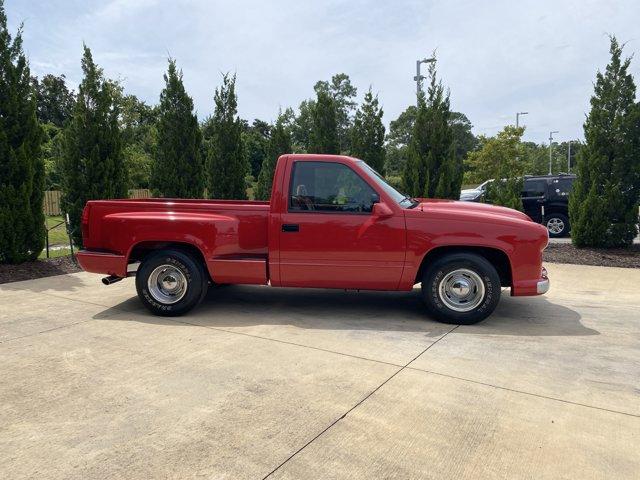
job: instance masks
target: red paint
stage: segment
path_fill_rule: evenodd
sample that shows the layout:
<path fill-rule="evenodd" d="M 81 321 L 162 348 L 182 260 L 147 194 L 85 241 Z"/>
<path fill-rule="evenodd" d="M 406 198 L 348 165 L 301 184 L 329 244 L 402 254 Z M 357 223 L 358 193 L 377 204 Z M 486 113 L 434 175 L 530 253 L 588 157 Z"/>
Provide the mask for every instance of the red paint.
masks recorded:
<path fill-rule="evenodd" d="M 361 162 L 350 157 L 321 155 L 283 155 L 278 161 L 274 178 L 271 202 L 155 199 L 89 201 L 83 215 L 83 235 L 86 249 L 77 255 L 81 264 L 86 271 L 124 276 L 134 247 L 158 248 L 169 243 L 187 244 L 201 253 L 212 279 L 219 283 L 270 283 L 275 286 L 319 287 L 386 290 L 410 290 L 416 282 L 416 275 L 425 256 L 435 248 L 456 246 L 461 248 L 478 247 L 494 249 L 504 253 L 510 262 L 513 295 L 535 295 L 537 283 L 542 279 L 542 252 L 548 243 L 547 230 L 518 211 L 476 203 L 439 200 L 423 200 L 413 209 L 403 208 L 384 190 Z M 289 211 L 289 187 L 294 163 L 307 161 L 340 163 L 352 169 L 379 195 L 380 200 L 371 213 L 357 213 L 306 211 Z M 282 232 L 283 224 L 299 225 L 298 232 Z"/>

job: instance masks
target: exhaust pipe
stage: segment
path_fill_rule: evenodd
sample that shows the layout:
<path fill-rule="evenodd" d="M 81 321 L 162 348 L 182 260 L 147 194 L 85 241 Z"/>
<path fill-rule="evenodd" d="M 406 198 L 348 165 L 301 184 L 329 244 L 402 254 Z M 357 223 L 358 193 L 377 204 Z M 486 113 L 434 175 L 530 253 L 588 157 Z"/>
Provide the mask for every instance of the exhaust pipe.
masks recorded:
<path fill-rule="evenodd" d="M 102 278 L 102 283 L 105 285 L 110 285 L 117 282 L 121 281 L 123 278 L 124 277 L 113 276 L 115 275 L 112 275 Z"/>

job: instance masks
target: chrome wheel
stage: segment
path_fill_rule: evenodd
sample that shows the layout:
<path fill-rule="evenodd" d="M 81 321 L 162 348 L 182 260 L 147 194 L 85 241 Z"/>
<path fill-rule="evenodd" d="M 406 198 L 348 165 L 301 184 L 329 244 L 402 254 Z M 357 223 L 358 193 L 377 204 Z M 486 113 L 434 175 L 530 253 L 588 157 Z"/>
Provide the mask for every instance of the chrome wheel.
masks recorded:
<path fill-rule="evenodd" d="M 546 225 L 548 229 L 551 234 L 557 235 L 561 234 L 564 230 L 565 228 L 565 224 L 563 220 L 557 217 L 553 217 L 547 221 L 547 225 Z"/>
<path fill-rule="evenodd" d="M 172 265 L 161 265 L 153 270 L 149 276 L 147 284 L 150 294 L 155 300 L 163 304 L 172 304 L 176 303 L 182 299 L 186 293 L 188 284 L 186 277 L 181 270 Z"/>
<path fill-rule="evenodd" d="M 474 271 L 467 269 L 458 269 L 446 274 L 439 284 L 438 289 L 439 298 L 448 308 L 457 312 L 467 312 L 472 310 L 479 306 L 483 300 L 485 295 L 485 289 L 484 284 L 480 276 Z"/>

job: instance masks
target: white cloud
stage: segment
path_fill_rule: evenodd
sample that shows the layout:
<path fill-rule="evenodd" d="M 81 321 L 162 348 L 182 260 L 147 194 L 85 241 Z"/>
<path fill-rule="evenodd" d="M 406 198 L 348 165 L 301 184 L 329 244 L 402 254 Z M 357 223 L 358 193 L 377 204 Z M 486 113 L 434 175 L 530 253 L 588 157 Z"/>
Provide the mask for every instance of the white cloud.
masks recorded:
<path fill-rule="evenodd" d="M 415 100 L 413 79 L 416 59 L 438 48 L 439 74 L 450 89 L 454 108 L 468 115 L 478 133 L 491 134 L 513 119 L 516 111 L 530 111 L 523 119 L 528 128 L 526 138 L 540 142 L 547 138 L 549 130 L 560 130 L 559 139 L 580 137 L 596 71 L 605 67 L 608 57 L 608 33 L 616 34 L 621 41 L 628 41 L 627 54 L 639 49 L 636 35 L 640 6 L 636 1 L 537 1 L 533 0 L 481 2 L 467 1 L 400 1 L 394 2 L 354 1 L 301 2 L 292 0 L 275 2 L 253 1 L 220 2 L 189 0 L 114 0 L 110 1 L 53 0 L 47 1 L 9 2 L 6 6 L 12 26 L 25 20 L 25 45 L 35 74 L 65 73 L 72 82 L 79 81 L 81 47 L 83 40 L 93 49 L 94 57 L 109 76 L 124 79 L 126 90 L 154 103 L 162 87 L 167 54 L 173 55 L 184 72 L 185 83 L 202 118 L 211 111 L 213 90 L 220 82 L 220 72 L 237 72 L 240 114 L 246 118 L 274 119 L 279 107 L 295 106 L 313 93 L 313 84 L 338 72 L 346 72 L 362 94 L 370 84 L 380 93 L 387 123 Z M 637 60 L 631 64 L 636 76 L 640 71 Z"/>

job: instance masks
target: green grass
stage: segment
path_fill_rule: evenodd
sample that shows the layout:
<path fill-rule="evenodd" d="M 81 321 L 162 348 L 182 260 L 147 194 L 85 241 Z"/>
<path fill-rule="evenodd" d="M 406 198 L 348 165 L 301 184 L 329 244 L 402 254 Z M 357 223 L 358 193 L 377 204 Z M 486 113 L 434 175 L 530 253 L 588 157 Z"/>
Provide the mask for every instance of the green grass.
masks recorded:
<path fill-rule="evenodd" d="M 52 216 L 50 217 L 46 217 L 46 224 L 49 231 L 49 245 L 69 245 L 69 240 L 63 219 L 61 216 Z M 58 227 L 52 228 L 61 222 L 63 222 Z"/>
<path fill-rule="evenodd" d="M 50 250 L 49 254 L 49 258 L 54 258 L 66 256 L 69 256 L 71 252 L 69 248 L 64 248 L 62 249 Z M 46 249 L 43 249 L 38 258 L 41 259 L 46 259 Z M 75 248 L 74 251 L 75 253 Z"/>
<path fill-rule="evenodd" d="M 49 237 L 49 243 L 50 247 L 59 246 L 64 246 L 67 248 L 57 249 L 50 249 L 48 257 L 53 258 L 70 255 L 69 242 L 69 238 L 67 234 L 65 225 L 62 216 L 47 216 L 45 219 L 47 229 L 50 229 L 48 233 Z M 46 247 L 39 255 L 40 259 L 46 259 Z"/>

